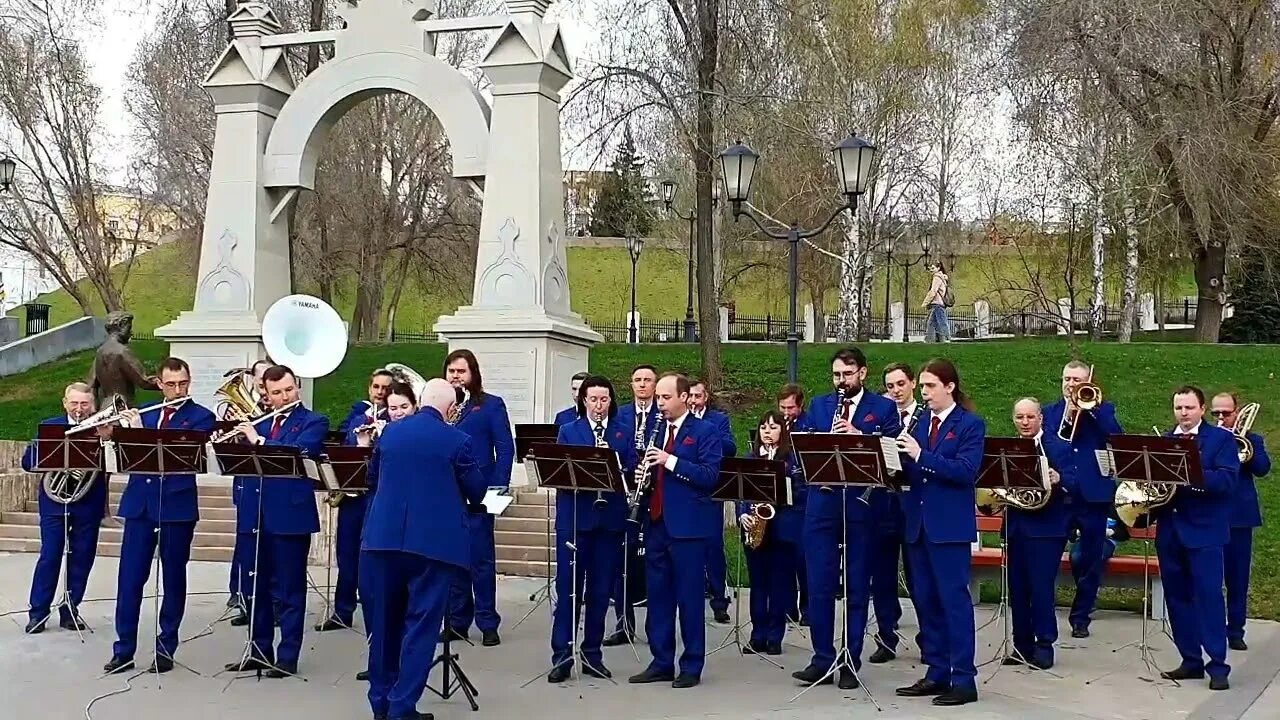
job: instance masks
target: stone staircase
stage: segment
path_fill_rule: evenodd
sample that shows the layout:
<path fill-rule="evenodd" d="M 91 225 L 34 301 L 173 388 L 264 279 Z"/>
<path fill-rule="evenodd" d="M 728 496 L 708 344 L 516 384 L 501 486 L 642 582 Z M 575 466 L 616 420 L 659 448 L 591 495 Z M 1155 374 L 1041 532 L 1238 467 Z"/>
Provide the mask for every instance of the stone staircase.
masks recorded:
<path fill-rule="evenodd" d="M 518 487 L 515 491 L 515 500 L 495 522 L 496 569 L 498 574 L 528 577 L 548 577 L 554 575 L 555 552 L 548 544 L 548 518 L 554 519 L 554 491 L 544 489 L 528 490 Z"/>

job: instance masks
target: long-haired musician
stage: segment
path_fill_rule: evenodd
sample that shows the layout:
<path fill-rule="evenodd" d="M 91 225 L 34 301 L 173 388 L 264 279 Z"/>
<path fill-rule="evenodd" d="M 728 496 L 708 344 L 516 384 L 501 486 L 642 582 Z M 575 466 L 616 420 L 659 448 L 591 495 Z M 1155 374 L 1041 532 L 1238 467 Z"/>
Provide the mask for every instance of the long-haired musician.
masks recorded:
<path fill-rule="evenodd" d="M 458 349 L 449 353 L 444 362 L 444 378 L 457 388 L 464 389 L 466 396 L 455 426 L 471 438 L 471 446 L 481 473 L 490 487 L 509 488 L 515 451 L 508 411 L 503 399 L 484 390 L 480 367 L 474 353 L 466 349 Z M 494 529 L 495 517 L 487 512 L 481 503 L 471 505 L 468 526 L 472 544 L 471 555 L 472 569 L 470 582 L 457 584 L 451 594 L 447 631 L 462 639 L 466 639 L 473 621 L 482 634 L 482 644 L 487 647 L 499 645 L 501 641 L 498 632 L 501 619 L 496 607 L 496 555 Z"/>
<path fill-rule="evenodd" d="M 66 551 L 66 591 L 70 606 L 63 604 L 59 606 L 60 627 L 70 630 L 88 629 L 78 612 L 95 558 L 100 524 L 103 518 L 107 495 L 107 482 L 97 472 L 88 491 L 81 499 L 65 504 L 55 501 L 46 493 L 43 483 L 39 486 L 38 505 L 40 520 L 40 552 L 35 565 L 30 595 L 29 620 L 24 632 L 31 634 L 43 632 L 50 613 Z M 87 383 L 77 382 L 66 386 L 62 401 L 64 415 L 43 420 L 40 425 L 72 426 L 80 423 L 95 412 L 95 402 L 91 388 Z M 26 449 L 22 458 L 22 468 L 30 473 L 36 462 L 36 447 L 34 441 Z M 96 432 L 100 438 L 110 437 L 110 426 L 103 425 Z"/>
<path fill-rule="evenodd" d="M 1076 491 L 1068 494 L 1067 501 L 1071 511 L 1071 529 L 1079 530 L 1078 555 L 1073 555 L 1072 572 L 1077 586 L 1068 620 L 1075 638 L 1088 637 L 1091 618 L 1106 565 L 1107 522 L 1113 510 L 1116 488 L 1115 478 L 1103 476 L 1096 458 L 1096 451 L 1106 449 L 1109 435 L 1123 433 L 1113 404 L 1105 401 L 1092 410 L 1081 410 L 1075 401 L 1076 389 L 1092 379 L 1091 367 L 1082 362 L 1073 360 L 1064 366 L 1061 380 L 1062 399 L 1044 408 L 1045 442 L 1050 445 L 1065 445 L 1076 484 Z"/>
<path fill-rule="evenodd" d="M 710 385 L 704 380 L 696 379 L 691 381 L 690 387 L 689 404 L 690 412 L 696 417 L 712 424 L 716 428 L 722 439 L 723 456 L 732 457 L 738 453 L 728 414 L 714 408 Z M 732 622 L 728 612 L 729 601 L 726 593 L 727 565 L 725 554 L 723 533 L 709 542 L 707 564 L 708 571 L 707 586 L 707 593 L 715 621 L 722 624 Z"/>
<path fill-rule="evenodd" d="M 577 606 L 584 613 L 582 645 L 583 674 L 607 679 L 612 673 L 604 666 L 601 648 L 610 593 L 617 567 L 621 560 L 627 510 L 626 498 L 618 492 L 557 491 L 556 496 L 556 602 L 554 612 L 551 642 L 553 668 L 547 676 L 550 683 L 564 682 L 570 675 L 573 663 L 572 651 L 573 629 L 578 620 L 571 598 L 577 598 Z M 590 376 L 582 382 L 576 411 L 577 419 L 560 428 L 557 440 L 559 444 L 607 447 L 618 453 L 624 474 L 633 470 L 636 460 L 629 427 L 619 424 L 612 383 L 605 377 Z"/>
<path fill-rule="evenodd" d="M 163 673 L 172 669 L 186 602 L 186 570 L 197 521 L 199 517 L 196 477 L 192 475 L 130 475 L 116 512 L 124 521 L 120 558 L 115 623 L 117 637 L 111 658 L 104 668 L 107 673 L 119 672 L 134 666 L 140 611 L 146 582 L 150 576 L 152 557 L 159 552 L 164 593 L 159 615 L 159 630 L 151 672 Z M 187 400 L 179 404 L 145 412 L 158 403 L 148 403 L 125 415 L 130 427 L 165 428 L 213 431 L 216 423 L 214 414 L 188 397 L 191 380 L 189 365 L 179 358 L 170 357 L 161 362 L 158 372 L 163 401 Z"/>
<path fill-rule="evenodd" d="M 1227 649 L 1223 549 L 1229 541 L 1234 486 L 1241 469 L 1235 439 L 1228 430 L 1203 422 L 1205 395 L 1195 386 L 1182 386 L 1172 394 L 1172 409 L 1177 426 L 1165 436 L 1193 438 L 1198 446 L 1203 476 L 1202 487 L 1178 486 L 1171 501 L 1152 510 L 1150 519 L 1157 525 L 1156 550 L 1164 588 L 1171 633 L 1182 660 L 1178 668 L 1162 673 L 1163 678 L 1174 680 L 1201 679 L 1208 673 L 1210 690 L 1228 690 L 1230 667 L 1226 662 Z"/>
<path fill-rule="evenodd" d="M 934 359 L 925 364 L 919 375 L 922 398 L 930 410 L 911 434 L 898 438 L 899 448 L 905 453 L 904 470 L 909 489 L 902 495 L 907 550 L 911 560 L 914 605 L 919 623 L 922 659 L 928 668 L 925 677 L 910 686 L 898 688 L 897 695 L 908 697 L 934 696 L 933 705 L 959 705 L 976 701 L 975 626 L 969 589 L 971 545 L 977 538 L 974 493 L 985 441 L 985 424 L 961 389 L 959 373 L 948 359 Z"/>
<path fill-rule="evenodd" d="M 1227 602 L 1227 631 L 1229 649 L 1235 651 L 1246 651 L 1248 647 L 1244 640 L 1249 587 L 1254 529 L 1262 526 L 1261 510 L 1255 479 L 1268 475 L 1272 466 L 1263 437 L 1258 433 L 1250 431 L 1243 435 L 1252 450 L 1251 458 L 1242 459 L 1240 473 L 1232 493 L 1231 536 L 1224 550 L 1224 574 Z M 1213 397 L 1211 413 L 1222 427 L 1240 435 L 1237 423 L 1240 408 L 1238 396 L 1234 393 L 1219 393 Z"/>
<path fill-rule="evenodd" d="M 776 514 L 766 523 L 762 541 L 757 548 L 745 547 L 745 554 L 749 577 L 751 632 L 749 643 L 742 652 L 775 655 L 781 654 L 786 622 L 786 614 L 795 603 L 795 574 L 794 565 L 799 554 L 796 548 L 802 541 L 806 494 L 806 486 L 793 454 L 785 417 L 776 410 L 770 410 L 762 415 L 757 425 L 757 443 L 745 453 L 745 457 L 758 457 L 784 461 L 791 490 L 791 504 L 773 508 Z M 762 522 L 751 503 L 743 501 L 737 504 L 738 521 L 744 532 L 749 532 Z"/>
<path fill-rule="evenodd" d="M 840 668 L 838 686 L 842 689 L 856 689 L 861 684 L 855 673 L 860 669 L 869 598 L 869 549 L 877 519 L 888 512 L 888 490 L 878 489 L 867 492 L 860 488 L 841 490 L 821 488 L 807 495 L 804 531 L 809 597 L 808 611 L 813 655 L 809 665 L 791 676 L 802 683 L 831 682 L 833 678 L 829 673 L 836 660 L 835 606 L 842 559 L 844 563 L 845 634 L 854 669 Z M 897 435 L 902 427 L 892 401 L 866 389 L 867 359 L 859 347 L 838 350 L 831 359 L 831 377 L 836 391 L 813 399 L 808 418 L 812 431 L 893 436 Z"/>
<path fill-rule="evenodd" d="M 590 373 L 583 370 L 574 374 L 571 379 L 570 390 L 571 404 L 557 413 L 554 418 L 554 425 L 563 426 L 571 423 L 581 417 L 580 411 L 579 390 L 585 380 L 590 377 Z"/>
<path fill-rule="evenodd" d="M 1013 421 L 1019 437 L 1034 439 L 1040 452 L 1048 460 L 1051 488 L 1048 503 L 1037 511 L 1006 505 L 1005 532 L 1007 538 L 1009 598 L 1015 655 L 1005 659 L 1004 663 L 1012 665 L 1025 663 L 1046 670 L 1054 665 L 1054 645 L 1058 636 L 1055 606 L 1057 576 L 1068 534 L 1070 514 L 1064 498 L 1075 489 L 1075 478 L 1063 444 L 1047 444 L 1043 442 L 1043 417 L 1040 404 L 1035 398 L 1026 397 L 1019 400 L 1013 407 Z"/>
<path fill-rule="evenodd" d="M 265 670 L 268 677 L 295 675 L 302 647 L 306 609 L 306 570 L 311 538 L 320 528 L 313 483 L 309 478 L 243 477 L 237 513 L 237 533 L 250 535 L 242 540 L 248 549 L 241 562 L 251 580 L 245 590 L 249 606 L 251 650 L 249 657 L 226 666 L 229 671 Z M 243 440 L 251 444 L 292 446 L 313 457 L 320 455 L 330 425 L 327 417 L 299 404 L 271 418 L 238 425 Z M 289 367 L 277 365 L 263 373 L 267 399 L 274 411 L 280 411 L 301 399 L 298 379 Z M 274 653 L 274 599 L 279 601 L 280 642 Z"/>
<path fill-rule="evenodd" d="M 335 546 L 337 574 L 332 615 L 315 626 L 316 631 L 323 632 L 352 627 L 358 596 L 360 541 L 368 500 L 367 493 L 354 496 L 343 496 L 337 511 Z M 393 382 L 393 375 L 385 369 L 378 369 L 371 374 L 366 399 L 354 403 L 339 428 L 344 437 L 344 445 L 357 445 L 356 429 L 387 421 L 387 394 Z"/>

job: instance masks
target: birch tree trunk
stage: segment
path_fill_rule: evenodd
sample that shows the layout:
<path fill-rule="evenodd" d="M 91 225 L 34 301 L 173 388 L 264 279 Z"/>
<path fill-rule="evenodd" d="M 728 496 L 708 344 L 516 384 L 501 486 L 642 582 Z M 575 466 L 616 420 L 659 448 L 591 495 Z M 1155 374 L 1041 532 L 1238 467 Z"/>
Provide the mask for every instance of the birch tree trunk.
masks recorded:
<path fill-rule="evenodd" d="M 1092 255 L 1093 259 L 1092 294 L 1090 317 L 1090 340 L 1097 341 L 1101 339 L 1105 314 L 1104 276 L 1105 242 L 1101 202 L 1099 197 L 1095 203 L 1092 233 Z"/>
<path fill-rule="evenodd" d="M 842 342 L 852 342 L 856 339 L 863 315 L 863 285 L 865 281 L 863 239 L 856 217 L 849 217 L 847 213 L 844 221 L 845 231 L 843 236 L 842 251 L 843 259 L 839 287 L 836 338 Z"/>
<path fill-rule="evenodd" d="M 1118 333 L 1120 342 L 1125 343 L 1131 342 L 1133 329 L 1137 319 L 1136 293 L 1138 281 L 1138 236 L 1134 209 L 1127 206 L 1123 209 L 1126 241 L 1126 251 L 1122 282 L 1121 315 Z"/>

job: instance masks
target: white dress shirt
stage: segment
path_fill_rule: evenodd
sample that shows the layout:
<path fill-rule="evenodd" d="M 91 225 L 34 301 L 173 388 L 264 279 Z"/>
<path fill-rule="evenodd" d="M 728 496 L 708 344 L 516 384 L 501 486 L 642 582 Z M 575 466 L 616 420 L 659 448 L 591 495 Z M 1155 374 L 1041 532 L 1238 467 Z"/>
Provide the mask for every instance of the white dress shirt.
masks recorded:
<path fill-rule="evenodd" d="M 685 419 L 689 416 L 689 412 L 687 411 L 677 419 L 668 421 L 667 427 L 664 431 L 664 437 L 660 440 L 663 443 L 661 447 L 665 448 L 668 436 L 673 437 L 677 435 Z M 675 455 L 670 453 L 664 465 L 669 472 L 675 472 L 677 459 Z"/>

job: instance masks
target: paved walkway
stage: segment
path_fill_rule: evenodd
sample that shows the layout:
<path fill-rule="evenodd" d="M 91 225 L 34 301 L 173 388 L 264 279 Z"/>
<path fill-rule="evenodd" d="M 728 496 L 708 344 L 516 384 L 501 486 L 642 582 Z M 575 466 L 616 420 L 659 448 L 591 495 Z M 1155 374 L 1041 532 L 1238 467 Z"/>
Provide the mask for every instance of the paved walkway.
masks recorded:
<path fill-rule="evenodd" d="M 461 646 L 461 663 L 480 690 L 480 712 L 471 714 L 460 694 L 445 702 L 428 693 L 419 708 L 446 720 L 481 717 L 527 720 L 565 720 L 567 712 L 610 720 L 721 718 L 790 720 L 840 718 L 983 720 L 1032 717 L 1047 720 L 1271 720 L 1279 717 L 1280 625 L 1261 622 L 1250 623 L 1250 652 L 1233 654 L 1232 690 L 1210 693 L 1204 680 L 1176 686 L 1153 678 L 1134 649 L 1120 647 L 1140 636 L 1141 624 L 1133 614 L 1101 613 L 1088 640 L 1062 639 L 1054 672 L 1062 677 L 1003 668 L 993 677 L 994 664 L 980 669 L 980 703 L 955 709 L 935 708 L 926 701 L 898 699 L 892 690 L 923 675 L 913 649 L 885 666 L 867 666 L 861 675 L 883 711 L 878 714 L 865 693 L 817 687 L 792 703 L 796 688 L 788 673 L 807 664 L 806 638 L 793 633 L 782 657 L 782 671 L 729 648 L 709 658 L 701 687 L 678 691 L 665 686 L 629 686 L 624 679 L 644 666 L 629 647 L 608 649 L 605 660 L 621 684 L 585 679 L 575 685 L 551 686 L 538 674 L 549 664 L 547 605 L 540 606 L 519 628 L 513 626 L 532 605 L 527 596 L 540 585 L 532 580 L 502 579 L 499 585 L 503 643 L 499 648 Z M 161 679 L 146 674 L 133 681 L 131 691 L 96 701 L 90 720 L 264 720 L 320 720 L 370 717 L 362 685 L 352 675 L 364 665 L 363 637 L 352 632 L 311 633 L 309 621 L 300 670 L 306 680 L 239 680 L 213 675 L 227 662 L 238 658 L 244 646 L 244 631 L 219 622 L 207 636 L 183 644 L 177 658 L 200 674 L 179 669 Z M 81 642 L 75 633 L 53 627 L 40 636 L 22 636 L 25 613 L 7 616 L 0 625 L 0 717 L 69 720 L 85 717 L 85 708 L 95 697 L 127 688 L 122 677 L 98 678 L 110 654 L 112 601 L 86 602 L 82 613 L 95 631 Z M 227 565 L 193 562 L 189 582 L 192 592 L 206 592 L 190 599 L 182 637 L 195 635 L 224 611 Z M 0 555 L 0 610 L 24 609 L 34 554 Z M 89 598 L 114 597 L 115 560 L 104 557 L 95 566 Z M 1171 643 L 1154 622 L 1148 625 L 1157 661 L 1165 668 L 1178 664 Z M 1001 623 L 995 621 L 979 633 L 978 661 L 990 659 L 1001 640 Z M 144 605 L 142 638 L 149 637 L 154 610 L 149 600 Z M 715 647 L 727 631 L 725 627 L 708 625 L 708 644 Z M 991 620 L 995 608 L 984 606 L 975 610 L 979 625 Z M 308 599 L 314 616 L 322 611 L 320 598 Z M 903 624 L 907 638 L 915 633 L 911 616 Z M 324 583 L 323 571 L 312 571 L 318 583 Z M 139 655 L 139 663 L 150 663 L 150 653 Z M 645 646 L 635 650 L 647 662 Z"/>

